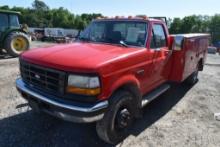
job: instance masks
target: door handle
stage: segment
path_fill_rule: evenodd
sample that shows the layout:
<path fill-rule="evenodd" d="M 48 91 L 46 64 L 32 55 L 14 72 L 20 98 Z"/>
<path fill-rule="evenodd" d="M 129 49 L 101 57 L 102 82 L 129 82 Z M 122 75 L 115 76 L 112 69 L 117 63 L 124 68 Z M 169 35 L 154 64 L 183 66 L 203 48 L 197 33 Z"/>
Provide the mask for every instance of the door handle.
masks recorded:
<path fill-rule="evenodd" d="M 143 75 L 145 71 L 144 69 L 140 69 L 142 70 L 138 70 L 136 73 L 140 75 Z"/>

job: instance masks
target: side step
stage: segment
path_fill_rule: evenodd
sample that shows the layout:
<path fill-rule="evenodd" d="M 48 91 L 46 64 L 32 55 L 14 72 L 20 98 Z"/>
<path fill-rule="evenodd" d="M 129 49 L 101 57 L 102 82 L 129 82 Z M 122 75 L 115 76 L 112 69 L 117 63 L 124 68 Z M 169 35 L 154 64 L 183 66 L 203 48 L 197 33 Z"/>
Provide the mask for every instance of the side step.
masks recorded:
<path fill-rule="evenodd" d="M 151 92 L 144 96 L 143 95 L 142 102 L 142 108 L 152 101 L 153 100 L 159 96 L 170 88 L 170 85 L 168 84 L 164 84 L 160 86 Z"/>

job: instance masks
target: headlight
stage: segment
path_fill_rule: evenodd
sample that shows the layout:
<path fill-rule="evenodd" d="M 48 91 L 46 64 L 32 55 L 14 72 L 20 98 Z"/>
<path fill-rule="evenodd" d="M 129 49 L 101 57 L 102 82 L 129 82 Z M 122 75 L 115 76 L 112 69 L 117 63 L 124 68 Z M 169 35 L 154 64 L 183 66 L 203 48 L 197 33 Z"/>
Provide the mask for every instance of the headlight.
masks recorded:
<path fill-rule="evenodd" d="M 100 92 L 100 82 L 98 77 L 81 76 L 77 75 L 69 75 L 68 79 L 68 83 L 66 91 L 70 93 L 80 94 L 87 95 L 98 95 Z"/>
<path fill-rule="evenodd" d="M 89 77 L 85 76 L 73 75 L 69 75 L 68 80 L 68 85 L 73 86 L 80 88 L 95 88 L 100 87 L 99 78 L 97 77 Z"/>

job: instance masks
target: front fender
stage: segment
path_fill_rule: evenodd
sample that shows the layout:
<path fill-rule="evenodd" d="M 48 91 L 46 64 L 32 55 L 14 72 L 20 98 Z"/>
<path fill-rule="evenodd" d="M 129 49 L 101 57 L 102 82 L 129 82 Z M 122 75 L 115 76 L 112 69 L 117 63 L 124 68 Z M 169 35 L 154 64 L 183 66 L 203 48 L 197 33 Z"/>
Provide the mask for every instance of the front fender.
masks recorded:
<path fill-rule="evenodd" d="M 106 99 L 110 97 L 113 93 L 122 87 L 126 85 L 135 85 L 133 86 L 137 87 L 138 90 L 140 90 L 140 83 L 136 77 L 134 75 L 130 74 L 128 75 L 124 75 L 126 76 L 119 77 L 108 84 L 109 86 L 106 87 L 102 90 L 104 91 L 102 95 L 101 94 L 100 99 Z"/>
<path fill-rule="evenodd" d="M 124 76 L 120 78 L 117 78 L 119 79 L 115 81 L 113 85 L 112 85 L 110 89 L 111 90 L 111 94 L 112 93 L 118 89 L 119 88 L 123 86 L 123 85 L 132 84 L 137 86 L 139 90 L 140 88 L 140 83 L 134 75 L 127 75 L 125 76 Z"/>

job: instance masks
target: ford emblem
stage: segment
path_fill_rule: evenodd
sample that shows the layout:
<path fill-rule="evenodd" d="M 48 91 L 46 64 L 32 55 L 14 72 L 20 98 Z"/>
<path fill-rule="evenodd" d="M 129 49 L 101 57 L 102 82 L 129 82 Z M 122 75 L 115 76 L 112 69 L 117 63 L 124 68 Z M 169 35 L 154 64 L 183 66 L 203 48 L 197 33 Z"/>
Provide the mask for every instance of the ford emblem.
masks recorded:
<path fill-rule="evenodd" d="M 40 76 L 36 74 L 35 73 L 35 78 L 40 79 Z"/>

